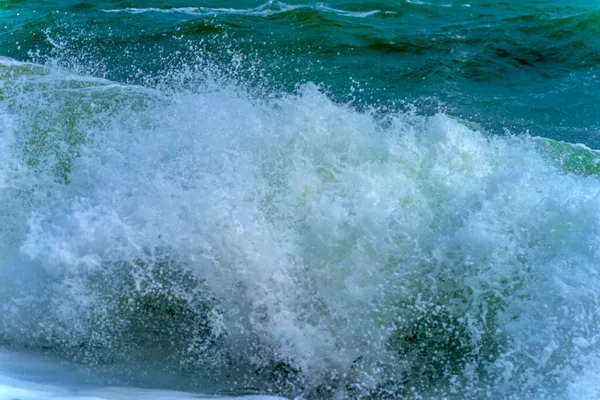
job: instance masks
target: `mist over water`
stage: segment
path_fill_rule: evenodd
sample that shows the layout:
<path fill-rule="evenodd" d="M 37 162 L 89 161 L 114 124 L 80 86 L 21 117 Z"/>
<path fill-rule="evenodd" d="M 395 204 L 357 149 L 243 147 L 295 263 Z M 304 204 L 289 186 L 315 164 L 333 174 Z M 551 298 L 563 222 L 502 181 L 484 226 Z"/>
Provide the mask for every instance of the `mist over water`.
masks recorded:
<path fill-rule="evenodd" d="M 0 346 L 14 351 L 41 354 L 75 365 L 89 375 L 115 376 L 115 383 L 238 395 L 256 393 L 309 399 L 595 399 L 599 392 L 600 155 L 597 149 L 597 113 L 575 93 L 587 93 L 594 98 L 595 67 L 575 66 L 556 55 L 537 61 L 548 74 L 567 65 L 575 78 L 589 77 L 561 94 L 542 91 L 568 74 L 531 84 L 547 107 L 563 95 L 573 98 L 579 114 L 570 114 L 558 103 L 554 114 L 541 118 L 534 101 L 517 89 L 507 104 L 518 104 L 529 120 L 539 122 L 532 131 L 543 138 L 493 118 L 516 115 L 487 102 L 479 91 L 487 84 L 504 94 L 530 67 L 507 66 L 505 81 L 488 75 L 487 83 L 461 75 L 441 82 L 432 74 L 418 87 L 413 76 L 388 86 L 386 34 L 398 35 L 395 25 L 380 25 L 387 18 L 437 16 L 449 26 L 472 7 L 489 24 L 499 14 L 497 33 L 517 18 L 510 12 L 524 15 L 523 28 L 557 18 L 592 31 L 595 10 L 582 4 L 535 11 L 501 5 L 404 3 L 397 11 L 386 4 L 156 4 L 154 8 L 133 4 L 86 6 L 72 3 L 33 19 L 33 12 L 9 4 L 8 11 L 28 21 L 11 24 L 11 37 L 28 28 L 40 42 L 30 44 L 26 56 L 16 44 L 2 49 L 9 57 L 0 58 Z M 310 37 L 311 23 L 352 36 L 357 23 L 381 29 L 377 56 L 365 59 L 382 68 L 362 69 L 359 62 L 347 74 L 335 71 L 352 67 L 319 54 L 300 73 L 289 66 L 302 61 L 301 52 L 287 56 L 280 46 L 285 37 L 274 27 L 287 25 Z M 258 46 L 249 48 L 236 35 L 255 24 L 253 40 L 259 40 L 263 23 L 281 34 L 270 42 L 275 56 Z M 141 34 L 149 16 L 179 33 Z M 423 60 L 435 54 L 435 44 L 406 44 Z M 401 87 L 414 87 L 414 97 L 405 102 L 396 95 Z M 200 25 L 218 31 L 215 37 L 196 37 Z M 447 96 L 452 84 L 464 91 L 464 100 Z M 437 104 L 425 95 L 438 83 Z M 596 42 L 591 39 L 580 51 L 591 55 Z M 469 119 L 457 118 L 453 110 L 465 110 Z M 380 86 L 360 77 L 369 72 Z M 123 37 L 133 41 L 113 48 Z"/>

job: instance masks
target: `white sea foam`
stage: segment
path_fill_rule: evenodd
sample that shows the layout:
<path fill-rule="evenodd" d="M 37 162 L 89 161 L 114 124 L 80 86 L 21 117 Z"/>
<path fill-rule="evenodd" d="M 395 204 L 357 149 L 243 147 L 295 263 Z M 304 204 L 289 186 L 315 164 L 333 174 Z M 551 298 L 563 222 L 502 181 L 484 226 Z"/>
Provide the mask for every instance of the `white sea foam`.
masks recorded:
<path fill-rule="evenodd" d="M 8 343 L 60 336 L 53 344 L 74 342 L 103 333 L 98 349 L 125 345 L 115 328 L 93 324 L 101 314 L 109 318 L 113 301 L 90 276 L 103 272 L 118 282 L 118 266 L 157 258 L 156 251 L 192 272 L 215 303 L 209 324 L 225 351 L 238 356 L 237 362 L 260 369 L 276 357 L 302 373 L 302 390 L 330 385 L 338 397 L 375 390 L 387 381 L 409 382 L 420 395 L 470 397 L 570 398 L 598 393 L 594 387 L 599 349 L 600 184 L 597 176 L 580 176 L 560 170 L 539 148 L 538 141 L 526 136 L 488 136 L 442 114 L 429 117 L 389 113 L 384 118 L 333 102 L 312 84 L 303 85 L 296 94 L 263 99 L 248 95 L 242 88 L 226 85 L 203 91 L 158 95 L 140 104 L 137 90 L 123 85 L 112 102 L 98 96 L 105 84 L 98 82 L 95 91 L 73 91 L 75 97 L 43 95 L 28 83 L 2 101 L 0 143 L 11 143 L 11 155 L 0 160 L 4 185 L 0 189 L 0 215 L 11 217 L 1 228 L 2 269 L 0 331 Z M 150 277 L 137 269 L 136 284 L 141 292 Z M 69 144 L 68 136 L 84 133 L 78 144 Z M 420 376 L 438 377 L 439 388 Z M 66 79 L 56 72 L 52 79 Z"/>
<path fill-rule="evenodd" d="M 103 386 L 89 382 L 88 378 L 83 378 L 75 371 L 42 357 L 22 354 L 0 350 L 0 399 L 41 400 L 131 400 L 139 399 L 148 400 L 221 400 L 234 399 L 233 397 L 217 396 L 206 394 L 136 388 L 131 387 Z M 234 397 L 240 400 L 284 400 L 279 397 L 254 395 Z"/>
<path fill-rule="evenodd" d="M 359 12 L 355 12 L 338 9 L 327 6 L 322 3 L 310 4 L 288 4 L 277 1 L 269 1 L 257 7 L 247 9 L 225 8 L 195 7 L 152 8 L 134 8 L 106 9 L 101 11 L 109 13 L 128 13 L 133 14 L 156 13 L 180 13 L 195 16 L 204 17 L 233 14 L 234 15 L 259 16 L 265 17 L 291 11 L 297 9 L 312 9 L 348 17 L 363 18 L 382 12 L 379 10 L 374 10 Z"/>

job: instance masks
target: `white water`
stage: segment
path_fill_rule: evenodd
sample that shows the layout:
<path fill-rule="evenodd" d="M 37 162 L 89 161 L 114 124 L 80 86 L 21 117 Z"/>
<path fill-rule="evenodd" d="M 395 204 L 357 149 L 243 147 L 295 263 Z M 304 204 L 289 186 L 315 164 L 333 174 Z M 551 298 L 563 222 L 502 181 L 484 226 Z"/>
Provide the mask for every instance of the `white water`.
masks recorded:
<path fill-rule="evenodd" d="M 336 9 L 327 6 L 321 3 L 314 4 L 288 4 L 276 1 L 269 1 L 255 8 L 245 9 L 223 8 L 197 7 L 150 8 L 131 8 L 109 9 L 102 11 L 110 13 L 129 13 L 133 14 L 156 13 L 179 13 L 197 16 L 213 16 L 234 14 L 239 15 L 267 17 L 273 15 L 284 13 L 298 9 L 311 9 L 334 14 L 347 17 L 363 18 L 380 13 L 380 10 L 374 10 L 359 12 L 354 12 Z"/>
<path fill-rule="evenodd" d="M 130 387 L 104 386 L 97 383 L 90 382 L 90 378 L 57 362 L 42 357 L 22 354 L 0 350 L 0 399 L 41 400 L 131 400 L 139 399 L 150 400 L 219 400 L 233 399 L 229 397 L 205 395 L 194 393 L 136 388 Z M 283 399 L 270 396 L 240 396 L 235 399 L 246 400 L 274 400 Z"/>
<path fill-rule="evenodd" d="M 396 395 L 432 398 L 597 398 L 599 392 L 600 182 L 597 177 L 563 173 L 544 156 L 533 138 L 486 136 L 442 114 L 430 117 L 390 113 L 383 118 L 334 103 L 312 85 L 304 85 L 297 94 L 257 100 L 238 87 L 214 84 L 208 89 L 167 95 L 85 78 L 85 89 L 73 84 L 81 79 L 54 71 L 16 79 L 0 105 L 0 217 L 0 267 L 4 276 L 0 288 L 0 333 L 11 346 L 50 346 L 87 363 L 116 366 L 146 362 L 178 365 L 208 383 L 224 375 L 220 390 L 236 385 L 315 397 L 348 397 L 384 389 L 393 381 Z M 211 339 L 194 337 L 199 327 L 180 320 L 170 325 L 156 315 L 118 314 L 139 300 L 163 295 L 172 302 L 186 302 L 206 320 Z M 171 268 L 192 273 L 194 285 L 159 277 Z M 286 364 L 283 375 L 263 373 L 280 361 Z M 63 160 L 72 160 L 66 185 Z M 154 336 L 140 338 L 139 323 Z M 178 334 L 177 343 L 167 346 L 168 338 Z"/>

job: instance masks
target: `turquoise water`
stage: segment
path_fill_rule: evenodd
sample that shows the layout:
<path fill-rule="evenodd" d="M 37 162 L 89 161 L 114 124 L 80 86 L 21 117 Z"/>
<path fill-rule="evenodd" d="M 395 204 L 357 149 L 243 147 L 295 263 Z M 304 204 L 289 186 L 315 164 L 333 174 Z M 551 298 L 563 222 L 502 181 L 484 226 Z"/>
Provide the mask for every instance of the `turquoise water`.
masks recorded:
<path fill-rule="evenodd" d="M 446 1 L 344 2 L 110 1 L 0 1 L 0 329 L 0 345 L 12 351 L 32 352 L 74 364 L 90 374 L 117 377 L 114 383 L 230 395 L 264 394 L 311 399 L 597 399 L 600 393 L 600 151 L 599 73 L 600 5 L 589 1 Z"/>
<path fill-rule="evenodd" d="M 595 1 L 511 1 L 495 4 L 483 1 L 417 1 L 373 2 L 339 1 L 328 3 L 237 1 L 211 1 L 198 4 L 182 1 L 158 2 L 85 2 L 73 1 L 34 3 L 9 1 L 1 17 L 4 28 L 0 37 L 3 55 L 21 60 L 32 59 L 31 53 L 40 53 L 40 57 L 58 59 L 83 72 L 122 82 L 138 83 L 163 77 L 167 71 L 196 63 L 198 57 L 214 59 L 227 74 L 243 75 L 243 82 L 266 86 L 267 92 L 276 89 L 291 90 L 296 84 L 309 81 L 324 85 L 334 99 L 367 105 L 416 105 L 422 113 L 432 113 L 439 110 L 474 121 L 495 132 L 505 129 L 598 146 L 598 66 L 600 9 Z"/>

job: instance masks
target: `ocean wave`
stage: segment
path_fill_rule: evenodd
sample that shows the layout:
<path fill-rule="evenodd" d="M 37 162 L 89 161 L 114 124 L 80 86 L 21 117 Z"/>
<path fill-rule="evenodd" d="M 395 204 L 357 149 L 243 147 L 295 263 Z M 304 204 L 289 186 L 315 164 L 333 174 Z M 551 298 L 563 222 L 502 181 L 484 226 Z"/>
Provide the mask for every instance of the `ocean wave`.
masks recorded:
<path fill-rule="evenodd" d="M 529 136 L 491 136 L 443 113 L 428 117 L 407 113 L 361 111 L 333 101 L 313 84 L 304 84 L 296 93 L 253 97 L 242 86 L 213 82 L 207 90 L 179 91 L 144 90 L 3 59 L 0 71 L 4 89 L 0 103 L 0 218 L 0 265 L 4 274 L 0 287 L 0 337 L 6 346 L 46 349 L 81 362 L 122 368 L 124 377 L 144 370 L 192 373 L 197 385 L 212 383 L 222 389 L 254 387 L 263 392 L 310 398 L 479 398 L 483 396 L 543 398 L 587 392 L 595 383 L 594 365 L 600 353 L 597 287 L 600 283 L 600 193 L 598 153 L 591 149 Z"/>
<path fill-rule="evenodd" d="M 380 13 L 380 10 L 374 10 L 358 12 L 347 11 L 330 7 L 322 3 L 292 5 L 277 1 L 270 1 L 255 8 L 246 9 L 224 8 L 193 7 L 155 8 L 136 8 L 106 9 L 101 11 L 109 13 L 128 13 L 133 14 L 156 13 L 180 13 L 195 16 L 206 17 L 224 15 L 235 15 L 256 16 L 265 17 L 300 9 L 311 9 L 323 12 L 335 14 L 340 16 L 358 18 L 363 18 Z"/>

